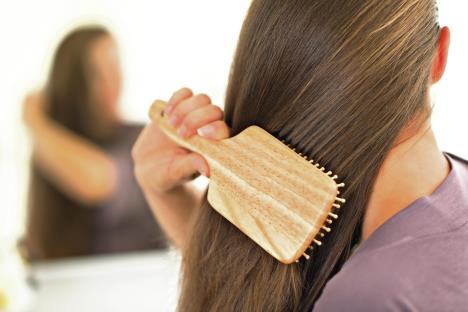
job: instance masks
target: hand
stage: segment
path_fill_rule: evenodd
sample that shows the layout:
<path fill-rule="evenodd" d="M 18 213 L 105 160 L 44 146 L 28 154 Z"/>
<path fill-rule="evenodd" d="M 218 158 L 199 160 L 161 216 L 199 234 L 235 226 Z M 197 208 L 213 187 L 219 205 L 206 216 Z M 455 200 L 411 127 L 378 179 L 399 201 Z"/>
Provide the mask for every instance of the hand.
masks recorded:
<path fill-rule="evenodd" d="M 160 192 L 164 192 L 193 179 L 201 173 L 209 178 L 209 166 L 201 155 L 187 150 L 175 143 L 160 130 L 156 124 L 150 122 L 141 133 L 131 152 L 135 163 L 135 174 L 138 181 L 143 190 L 150 190 Z M 219 107 L 212 104 L 210 98 L 205 94 L 194 95 L 190 89 L 183 88 L 173 94 L 167 105 L 165 112 L 171 122 L 181 136 L 186 138 L 198 133 L 202 136 L 214 140 L 219 140 L 229 137 L 230 129 L 223 120 L 223 112 Z"/>
<path fill-rule="evenodd" d="M 32 128 L 40 120 L 44 119 L 45 115 L 44 109 L 45 103 L 45 97 L 42 91 L 35 91 L 28 94 L 25 99 L 23 103 L 23 120 L 27 126 Z"/>

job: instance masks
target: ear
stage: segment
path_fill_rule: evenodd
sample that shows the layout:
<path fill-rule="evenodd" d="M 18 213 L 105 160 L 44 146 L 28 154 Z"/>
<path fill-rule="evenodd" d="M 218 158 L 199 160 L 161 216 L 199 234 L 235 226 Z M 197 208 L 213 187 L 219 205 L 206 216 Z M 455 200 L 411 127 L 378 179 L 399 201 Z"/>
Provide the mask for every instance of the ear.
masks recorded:
<path fill-rule="evenodd" d="M 443 27 L 439 33 L 438 46 L 432 61 L 431 80 L 431 84 L 437 83 L 442 77 L 444 73 L 447 64 L 448 54 L 450 42 L 450 31 L 448 27 Z"/>

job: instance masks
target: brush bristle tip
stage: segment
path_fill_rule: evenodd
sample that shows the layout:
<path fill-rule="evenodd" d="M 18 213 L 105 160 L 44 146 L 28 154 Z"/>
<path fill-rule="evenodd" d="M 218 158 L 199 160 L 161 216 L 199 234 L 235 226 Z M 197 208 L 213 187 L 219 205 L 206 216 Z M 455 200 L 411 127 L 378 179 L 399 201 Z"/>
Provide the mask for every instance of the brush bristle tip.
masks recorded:
<path fill-rule="evenodd" d="M 320 227 L 327 232 L 330 232 L 331 230 L 331 229 L 325 226 Z"/>
<path fill-rule="evenodd" d="M 346 200 L 342 198 L 336 197 L 336 199 L 334 200 L 341 202 L 341 203 L 345 203 L 346 201 Z"/>

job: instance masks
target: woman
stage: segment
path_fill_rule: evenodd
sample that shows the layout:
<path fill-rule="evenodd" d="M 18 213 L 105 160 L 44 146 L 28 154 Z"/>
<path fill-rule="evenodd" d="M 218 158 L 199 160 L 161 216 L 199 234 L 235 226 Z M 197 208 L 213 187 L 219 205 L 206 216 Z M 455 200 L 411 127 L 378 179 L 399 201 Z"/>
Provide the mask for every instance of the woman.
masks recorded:
<path fill-rule="evenodd" d="M 31 180 L 26 244 L 31 259 L 46 259 L 102 253 L 121 252 L 167 247 L 165 240 L 154 219 L 134 178 L 130 150 L 141 129 L 139 125 L 126 124 L 119 117 L 117 107 L 121 86 L 121 78 L 116 43 L 107 30 L 101 27 L 84 27 L 76 30 L 66 36 L 57 49 L 48 81 L 44 91 L 28 97 L 25 103 L 24 118 L 33 138 L 33 162 Z"/>
<path fill-rule="evenodd" d="M 171 142 L 152 123 L 144 130 L 133 149 L 137 178 L 166 233 L 183 252 L 183 272 L 179 311 L 335 311 L 453 311 L 468 306 L 468 191 L 468 162 L 454 155 L 439 151 L 430 123 L 430 86 L 441 79 L 446 65 L 449 42 L 449 30 L 438 26 L 434 0 L 373 0 L 365 1 L 313 0 L 254 0 L 242 29 L 226 95 L 225 115 L 204 95 L 194 96 L 188 88 L 175 92 L 165 111 L 182 136 L 190 136 L 198 132 L 215 141 L 236 134 L 251 125 L 259 125 L 280 139 L 284 139 L 304 154 L 337 173 L 346 184 L 342 196 L 348 200 L 340 210 L 340 217 L 307 262 L 303 257 L 297 265 L 280 264 L 209 206 L 205 193 L 202 198 L 184 179 L 197 171 L 209 176 L 209 168 L 201 156 L 184 150 Z M 156 177 L 152 172 L 162 172 Z"/>

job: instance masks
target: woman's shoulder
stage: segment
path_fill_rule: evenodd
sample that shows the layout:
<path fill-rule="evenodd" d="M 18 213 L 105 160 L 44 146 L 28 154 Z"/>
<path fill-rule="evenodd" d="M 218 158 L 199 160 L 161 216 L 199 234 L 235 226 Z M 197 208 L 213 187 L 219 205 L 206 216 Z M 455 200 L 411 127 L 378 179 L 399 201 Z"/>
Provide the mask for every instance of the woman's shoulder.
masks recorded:
<path fill-rule="evenodd" d="M 468 249 L 465 244 L 468 239 L 468 225 L 466 224 L 450 232 L 414 239 L 409 238 L 398 241 L 389 246 L 368 252 L 358 250 L 343 267 L 341 271 L 329 281 L 316 305 L 315 311 L 450 311 L 468 306 Z"/>
<path fill-rule="evenodd" d="M 420 198 L 391 218 L 372 234 L 370 238 L 361 244 L 339 272 L 330 280 L 316 306 L 316 310 L 321 311 L 350 310 L 363 311 L 406 311 L 411 310 L 432 311 L 455 310 L 461 306 L 468 306 L 468 249 L 466 245 L 468 238 L 468 160 L 450 153 L 444 153 L 450 162 L 452 169 L 447 178 L 433 194 Z"/>

